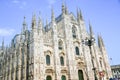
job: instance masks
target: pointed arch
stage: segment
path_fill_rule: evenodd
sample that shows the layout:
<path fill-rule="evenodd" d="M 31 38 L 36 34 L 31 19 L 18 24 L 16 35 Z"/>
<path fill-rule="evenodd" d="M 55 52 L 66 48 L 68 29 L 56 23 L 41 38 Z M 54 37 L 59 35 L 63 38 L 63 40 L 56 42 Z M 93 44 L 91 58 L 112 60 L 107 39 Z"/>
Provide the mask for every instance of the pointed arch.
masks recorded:
<path fill-rule="evenodd" d="M 64 66 L 64 57 L 62 56 L 61 55 L 60 60 L 61 66 Z"/>
<path fill-rule="evenodd" d="M 50 56 L 48 55 L 46 55 L 46 64 L 49 65 L 50 65 Z"/>
<path fill-rule="evenodd" d="M 75 49 L 76 55 L 77 55 L 81 54 L 79 53 L 79 49 L 76 45 Z"/>
<path fill-rule="evenodd" d="M 77 38 L 77 33 L 76 35 L 77 31 L 77 29 L 73 24 L 72 30 L 72 34 L 73 38 Z"/>

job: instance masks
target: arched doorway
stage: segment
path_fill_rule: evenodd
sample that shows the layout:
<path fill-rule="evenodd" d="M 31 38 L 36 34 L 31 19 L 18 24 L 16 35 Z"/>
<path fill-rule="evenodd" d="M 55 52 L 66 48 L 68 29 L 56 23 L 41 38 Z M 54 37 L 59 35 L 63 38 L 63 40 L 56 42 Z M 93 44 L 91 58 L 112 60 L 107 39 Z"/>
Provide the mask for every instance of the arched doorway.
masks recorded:
<path fill-rule="evenodd" d="M 62 75 L 61 78 L 61 80 L 66 80 L 66 76 Z"/>
<path fill-rule="evenodd" d="M 47 80 L 52 80 L 51 76 L 47 76 L 46 79 Z"/>
<path fill-rule="evenodd" d="M 78 70 L 78 76 L 79 80 L 84 80 L 83 73 L 83 71 L 82 70 Z"/>

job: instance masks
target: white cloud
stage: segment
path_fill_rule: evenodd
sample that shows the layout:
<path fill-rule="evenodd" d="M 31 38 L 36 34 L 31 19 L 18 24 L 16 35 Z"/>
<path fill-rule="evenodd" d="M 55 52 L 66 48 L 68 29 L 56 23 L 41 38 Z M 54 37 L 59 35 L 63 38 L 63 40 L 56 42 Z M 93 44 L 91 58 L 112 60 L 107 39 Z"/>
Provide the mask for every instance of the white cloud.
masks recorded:
<path fill-rule="evenodd" d="M 14 34 L 15 32 L 15 30 L 13 29 L 0 29 L 0 36 L 9 36 Z"/>
<path fill-rule="evenodd" d="M 21 9 L 24 9 L 27 4 L 27 2 L 25 1 L 16 0 L 12 0 L 12 3 L 16 5 L 15 6 Z"/>
<path fill-rule="evenodd" d="M 48 0 L 49 4 L 51 4 L 51 5 L 55 3 L 56 0 Z"/>
<path fill-rule="evenodd" d="M 27 4 L 25 1 L 20 3 L 22 4 L 19 6 L 19 8 L 24 9 Z"/>
<path fill-rule="evenodd" d="M 25 1 L 21 3 L 23 4 L 22 5 L 26 6 L 27 3 Z"/>
<path fill-rule="evenodd" d="M 55 4 L 56 0 L 48 0 L 49 5 L 48 6 L 50 9 L 52 5 Z"/>
<path fill-rule="evenodd" d="M 12 3 L 17 4 L 21 2 L 18 0 L 13 0 Z"/>

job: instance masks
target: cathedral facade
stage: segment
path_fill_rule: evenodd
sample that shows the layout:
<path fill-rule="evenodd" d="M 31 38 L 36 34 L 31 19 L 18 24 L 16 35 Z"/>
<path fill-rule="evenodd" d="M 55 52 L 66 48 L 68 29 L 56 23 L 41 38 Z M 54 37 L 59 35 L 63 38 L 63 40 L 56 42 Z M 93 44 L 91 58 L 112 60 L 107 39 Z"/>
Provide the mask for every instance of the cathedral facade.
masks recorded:
<path fill-rule="evenodd" d="M 108 80 L 111 76 L 111 69 L 108 60 L 108 56 L 106 52 L 102 37 L 98 35 L 98 42 L 96 42 L 93 31 L 92 32 L 92 27 L 93 26 L 89 25 L 90 29 L 89 34 L 86 29 L 85 24 L 81 11 L 77 10 L 77 17 L 75 17 L 73 13 L 69 13 L 66 6 L 63 3 L 62 8 L 62 12 L 59 16 L 55 18 L 53 9 L 51 15 L 51 22 L 46 24 L 44 27 L 41 18 L 39 17 L 38 21 L 36 21 L 36 17 L 34 14 L 32 17 L 32 21 L 31 30 L 27 30 L 27 25 L 25 20 L 24 18 L 23 26 L 22 30 L 20 34 L 16 34 L 12 40 L 10 45 L 6 47 L 4 45 L 4 40 L 0 49 L 0 80 Z"/>

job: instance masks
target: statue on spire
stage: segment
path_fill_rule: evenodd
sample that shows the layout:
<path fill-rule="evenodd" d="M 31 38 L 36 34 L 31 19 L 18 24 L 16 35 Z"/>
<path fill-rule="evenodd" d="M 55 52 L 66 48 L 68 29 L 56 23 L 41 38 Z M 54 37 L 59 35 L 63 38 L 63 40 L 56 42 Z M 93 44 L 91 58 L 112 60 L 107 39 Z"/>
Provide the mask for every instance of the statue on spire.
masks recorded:
<path fill-rule="evenodd" d="M 27 28 L 26 17 L 24 15 L 23 27 L 23 33 L 26 29 L 27 31 Z"/>
<path fill-rule="evenodd" d="M 65 6 L 63 2 L 62 5 L 62 14 L 65 14 Z"/>

